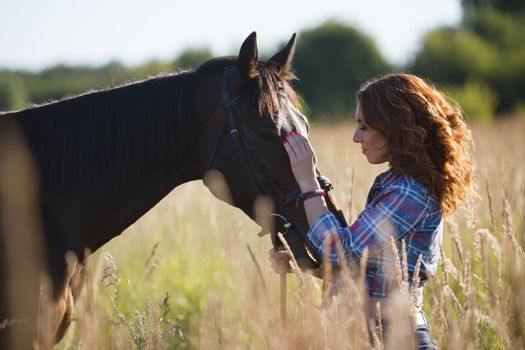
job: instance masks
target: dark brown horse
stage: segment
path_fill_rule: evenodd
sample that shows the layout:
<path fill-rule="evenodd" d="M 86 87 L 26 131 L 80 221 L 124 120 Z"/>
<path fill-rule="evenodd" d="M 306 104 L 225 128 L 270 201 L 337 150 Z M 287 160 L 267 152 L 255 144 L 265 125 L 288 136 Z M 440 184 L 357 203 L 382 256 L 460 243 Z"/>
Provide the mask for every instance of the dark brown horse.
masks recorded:
<path fill-rule="evenodd" d="M 25 271 L 21 264 L 34 265 L 49 274 L 56 306 L 56 315 L 47 326 L 55 332 L 54 340 L 58 341 L 64 334 L 71 320 L 73 304 L 82 287 L 82 275 L 85 250 L 94 251 L 119 234 L 149 210 L 174 188 L 191 180 L 202 179 L 215 195 L 241 209 L 254 219 L 254 200 L 263 194 L 273 199 L 276 208 L 273 223 L 267 230 L 286 232 L 286 238 L 301 265 L 306 268 L 317 266 L 307 252 L 302 238 L 309 228 L 302 208 L 295 200 L 299 193 L 282 142 L 283 135 L 290 131 L 307 132 L 307 120 L 296 108 L 296 96 L 289 82 L 293 75 L 290 70 L 295 42 L 295 34 L 285 48 L 265 62 L 258 60 L 256 36 L 253 32 L 244 42 L 237 57 L 219 58 L 208 61 L 194 71 L 156 77 L 143 81 L 107 90 L 88 93 L 72 98 L 20 111 L 0 115 L 1 152 L 0 159 L 0 330 L 0 348 L 5 347 L 7 335 L 18 327 L 24 327 L 28 335 L 22 339 L 15 337 L 14 346 L 26 346 L 36 334 L 36 301 L 39 297 L 37 274 Z M 228 195 L 215 189 L 207 174 L 212 169 L 221 172 L 229 189 Z M 33 290 L 18 293 L 12 282 L 25 276 L 36 286 Z M 73 252 L 81 263 L 68 266 L 65 256 Z M 14 197 L 23 199 L 26 206 L 15 206 L 12 201 Z M 13 191 L 9 183 L 22 184 L 17 186 L 30 191 Z M 34 167 L 36 176 L 28 175 Z M 26 307 L 17 307 L 20 302 Z"/>

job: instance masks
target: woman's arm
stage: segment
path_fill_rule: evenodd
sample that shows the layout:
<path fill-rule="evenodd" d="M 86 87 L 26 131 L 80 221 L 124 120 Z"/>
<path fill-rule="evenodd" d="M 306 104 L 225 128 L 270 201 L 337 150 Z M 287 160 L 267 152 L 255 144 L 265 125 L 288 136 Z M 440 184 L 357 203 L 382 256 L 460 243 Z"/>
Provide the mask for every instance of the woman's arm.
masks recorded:
<path fill-rule="evenodd" d="M 283 143 L 290 159 L 291 168 L 298 183 L 302 193 L 312 191 L 321 190 L 315 174 L 316 160 L 314 151 L 308 139 L 300 134 L 292 133 L 287 135 Z M 310 228 L 319 217 L 329 211 L 323 196 L 316 196 L 311 198 L 304 200 L 303 204 Z M 269 257 L 272 268 L 277 272 L 291 272 L 291 268 L 289 262 L 289 257 L 287 253 L 271 249 L 269 252 Z M 323 268 L 309 271 L 313 275 L 319 278 L 323 278 Z"/>

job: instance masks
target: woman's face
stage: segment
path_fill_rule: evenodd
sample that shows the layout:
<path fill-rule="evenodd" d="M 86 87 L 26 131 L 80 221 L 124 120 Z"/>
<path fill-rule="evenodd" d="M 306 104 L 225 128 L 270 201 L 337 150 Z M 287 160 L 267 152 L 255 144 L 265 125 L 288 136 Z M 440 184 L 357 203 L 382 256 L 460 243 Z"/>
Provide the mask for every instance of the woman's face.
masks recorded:
<path fill-rule="evenodd" d="M 356 116 L 357 128 L 353 137 L 353 141 L 361 144 L 362 153 L 366 156 L 369 163 L 374 164 L 380 164 L 388 161 L 388 156 L 389 152 L 386 137 L 378 131 L 368 126 L 365 122 L 358 103 L 356 110 Z"/>

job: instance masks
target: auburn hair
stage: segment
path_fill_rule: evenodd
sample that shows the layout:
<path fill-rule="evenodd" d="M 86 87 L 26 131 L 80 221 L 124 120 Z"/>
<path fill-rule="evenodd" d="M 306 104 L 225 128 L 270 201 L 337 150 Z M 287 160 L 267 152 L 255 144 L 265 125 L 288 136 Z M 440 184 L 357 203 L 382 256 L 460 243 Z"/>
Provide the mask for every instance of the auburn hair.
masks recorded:
<path fill-rule="evenodd" d="M 438 202 L 444 214 L 450 214 L 473 193 L 474 175 L 475 166 L 471 157 L 473 142 L 471 132 L 464 120 L 460 109 L 457 104 L 437 90 L 432 84 L 414 75 L 399 73 L 380 77 L 366 82 L 357 93 L 358 105 L 366 125 L 380 132 L 386 137 L 389 150 L 389 163 L 392 171 L 409 176 L 422 183 Z"/>

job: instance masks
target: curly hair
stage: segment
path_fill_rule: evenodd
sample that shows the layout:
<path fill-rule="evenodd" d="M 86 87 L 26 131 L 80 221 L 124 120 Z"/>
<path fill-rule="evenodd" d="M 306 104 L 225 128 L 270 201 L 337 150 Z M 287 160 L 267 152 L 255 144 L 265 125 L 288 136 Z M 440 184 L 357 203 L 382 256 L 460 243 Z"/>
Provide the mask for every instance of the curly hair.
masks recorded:
<path fill-rule="evenodd" d="M 431 195 L 436 198 L 444 214 L 450 214 L 473 194 L 474 174 L 475 166 L 470 156 L 474 146 L 470 130 L 464 121 L 459 106 L 440 92 L 431 84 L 416 76 L 409 74 L 395 73 L 371 80 L 365 83 L 357 93 L 358 104 L 367 125 L 383 134 L 386 138 L 389 149 L 389 163 L 392 171 L 410 176 L 425 186 Z"/>

